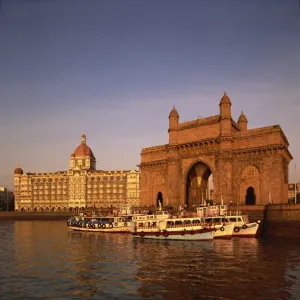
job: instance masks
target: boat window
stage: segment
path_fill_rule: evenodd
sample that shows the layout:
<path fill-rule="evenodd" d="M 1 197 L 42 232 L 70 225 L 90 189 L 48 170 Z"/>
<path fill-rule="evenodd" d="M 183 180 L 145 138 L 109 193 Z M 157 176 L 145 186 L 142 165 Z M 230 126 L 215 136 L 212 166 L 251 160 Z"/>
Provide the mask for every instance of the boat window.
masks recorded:
<path fill-rule="evenodd" d="M 228 220 L 232 222 L 236 222 L 236 218 L 235 217 L 231 217 L 227 219 L 230 219 Z"/>

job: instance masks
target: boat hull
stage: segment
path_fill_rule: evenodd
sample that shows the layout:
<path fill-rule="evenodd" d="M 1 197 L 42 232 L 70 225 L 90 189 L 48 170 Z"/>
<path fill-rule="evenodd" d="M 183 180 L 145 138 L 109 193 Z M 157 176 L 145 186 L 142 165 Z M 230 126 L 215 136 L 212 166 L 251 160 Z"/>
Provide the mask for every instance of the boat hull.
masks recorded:
<path fill-rule="evenodd" d="M 133 237 L 140 238 L 154 239 L 163 240 L 176 240 L 197 241 L 209 241 L 213 240 L 215 230 L 203 230 L 199 231 L 195 230 L 182 230 L 178 231 L 140 231 L 134 232 L 132 233 Z"/>
<path fill-rule="evenodd" d="M 231 239 L 233 235 L 234 224 L 230 224 L 226 225 L 215 225 L 216 231 L 214 235 L 214 239 Z"/>
<path fill-rule="evenodd" d="M 233 233 L 233 237 L 256 237 L 258 232 L 260 222 L 255 222 L 253 223 L 249 223 L 245 226 L 234 226 Z"/>
<path fill-rule="evenodd" d="M 131 233 L 130 228 L 131 227 L 122 227 L 104 228 L 89 228 L 75 227 L 69 226 L 68 228 L 71 230 L 75 231 L 88 232 L 97 232 L 114 233 Z"/>

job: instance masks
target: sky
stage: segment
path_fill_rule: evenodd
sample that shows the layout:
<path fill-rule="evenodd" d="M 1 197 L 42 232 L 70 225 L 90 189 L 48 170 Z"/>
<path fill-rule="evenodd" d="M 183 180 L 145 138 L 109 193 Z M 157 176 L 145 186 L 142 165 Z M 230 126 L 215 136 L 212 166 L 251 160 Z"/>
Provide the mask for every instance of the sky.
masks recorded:
<path fill-rule="evenodd" d="M 87 141 L 97 160 L 97 169 L 108 170 L 121 170 L 138 169 L 142 148 L 168 143 L 168 115 L 174 104 L 179 112 L 181 122 L 219 114 L 219 102 L 225 90 L 232 101 L 232 118 L 237 121 L 242 109 L 248 120 L 248 129 L 279 124 L 290 142 L 289 150 L 294 158 L 290 164 L 290 182 L 300 181 L 300 140 L 299 136 L 300 88 L 300 6 L 298 0 L 88 0 L 0 0 L 0 185 L 13 190 L 13 171 L 19 165 L 26 172 L 51 172 L 67 170 L 69 166 L 69 157 L 79 144 L 82 133 L 86 133 Z"/>

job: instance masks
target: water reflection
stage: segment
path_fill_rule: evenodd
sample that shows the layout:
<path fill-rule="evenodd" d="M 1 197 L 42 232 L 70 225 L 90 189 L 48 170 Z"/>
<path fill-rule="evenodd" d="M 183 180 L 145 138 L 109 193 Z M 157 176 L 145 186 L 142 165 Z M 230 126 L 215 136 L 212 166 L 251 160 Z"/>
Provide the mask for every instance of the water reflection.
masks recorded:
<path fill-rule="evenodd" d="M 12 221 L 0 223 L 0 236 L 2 243 L 0 250 L 0 299 L 52 298 L 69 299 L 139 299 L 147 298 L 156 299 L 296 299 L 300 296 L 300 267 L 299 258 L 300 252 L 297 242 L 287 241 L 283 242 L 252 239 L 219 240 L 211 242 L 197 242 L 163 241 L 132 239 L 131 235 L 123 234 L 70 232 L 62 221 Z"/>

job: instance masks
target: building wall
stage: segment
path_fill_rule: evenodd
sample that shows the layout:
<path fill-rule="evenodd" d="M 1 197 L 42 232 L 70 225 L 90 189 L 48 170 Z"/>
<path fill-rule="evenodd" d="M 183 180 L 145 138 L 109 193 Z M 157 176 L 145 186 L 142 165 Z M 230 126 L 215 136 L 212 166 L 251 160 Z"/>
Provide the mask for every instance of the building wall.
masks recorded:
<path fill-rule="evenodd" d="M 85 208 L 95 208 L 120 207 L 126 205 L 139 206 L 140 202 L 140 172 L 136 170 L 116 171 L 108 171 L 96 170 L 96 160 L 91 150 L 86 144 L 86 136 L 82 134 L 81 143 L 72 154 L 70 157 L 70 170 L 52 173 L 23 173 L 23 169 L 17 168 L 14 175 L 15 211 L 65 211 L 82 210 Z"/>
<path fill-rule="evenodd" d="M 54 173 L 42 173 L 15 175 L 15 210 L 20 211 L 55 211 L 59 210 L 66 211 L 82 208 L 91 207 L 102 208 L 112 206 L 117 207 L 125 205 L 129 205 L 138 206 L 140 189 L 139 184 L 139 171 L 134 170 L 126 171 L 75 171 L 69 171 Z"/>

